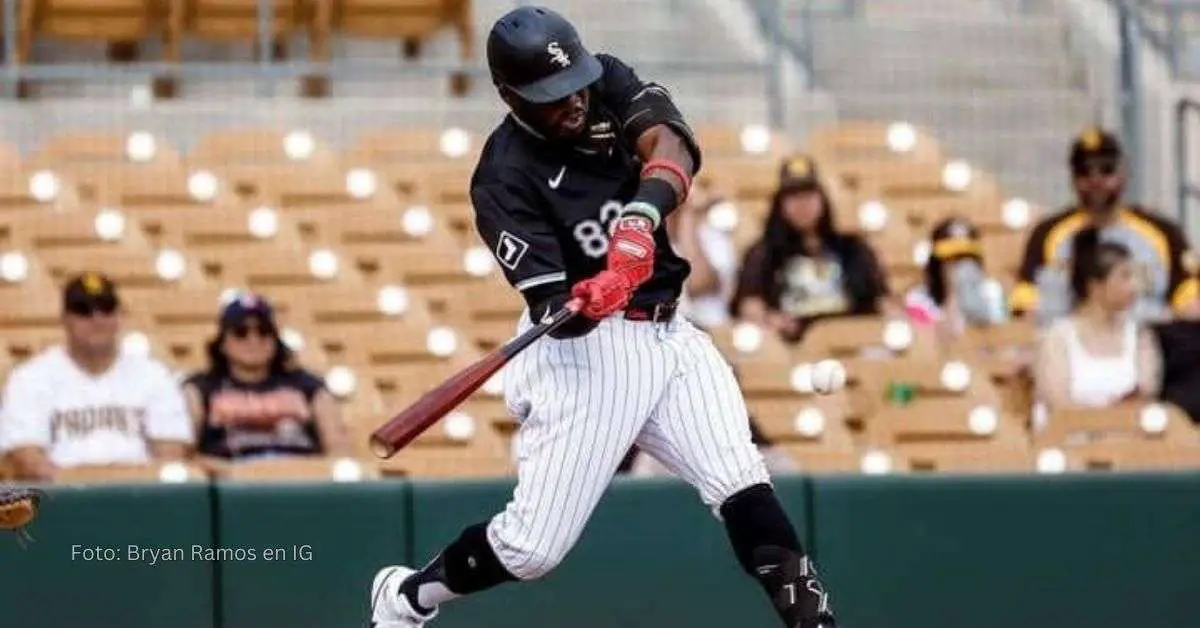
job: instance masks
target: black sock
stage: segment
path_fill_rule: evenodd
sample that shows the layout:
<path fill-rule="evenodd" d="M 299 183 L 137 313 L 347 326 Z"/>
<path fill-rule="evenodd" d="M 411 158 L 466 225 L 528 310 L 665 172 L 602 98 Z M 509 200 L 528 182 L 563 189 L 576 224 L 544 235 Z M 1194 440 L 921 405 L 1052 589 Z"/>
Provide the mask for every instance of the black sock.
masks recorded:
<path fill-rule="evenodd" d="M 788 628 L 832 628 L 835 624 L 824 588 L 804 550 L 792 525 L 771 487 L 766 484 L 758 484 L 741 491 L 722 504 L 721 513 L 734 551 L 744 570 L 759 582 Z"/>
<path fill-rule="evenodd" d="M 400 588 L 400 594 L 405 597 L 414 610 L 423 615 L 429 615 L 434 609 L 420 604 L 420 590 L 423 585 L 432 584 L 438 584 L 445 586 L 446 579 L 443 556 L 439 554 L 432 562 L 423 569 L 409 577 Z"/>
<path fill-rule="evenodd" d="M 503 583 L 518 580 L 503 567 L 487 539 L 487 523 L 479 523 L 468 528 L 426 567 L 406 580 L 400 591 L 415 610 L 422 614 L 429 614 L 440 602 L 490 588 Z"/>

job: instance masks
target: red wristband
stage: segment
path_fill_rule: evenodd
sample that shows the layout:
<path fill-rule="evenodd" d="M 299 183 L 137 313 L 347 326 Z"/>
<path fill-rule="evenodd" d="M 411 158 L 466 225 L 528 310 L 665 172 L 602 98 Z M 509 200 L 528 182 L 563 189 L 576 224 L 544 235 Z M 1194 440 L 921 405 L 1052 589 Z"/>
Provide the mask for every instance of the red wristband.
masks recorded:
<path fill-rule="evenodd" d="M 681 197 L 678 202 L 679 206 L 684 203 L 689 195 L 692 183 L 692 179 L 685 171 L 682 167 L 675 162 L 660 158 L 651 160 L 644 165 L 641 171 L 641 178 L 645 178 L 655 170 L 661 169 L 672 173 L 678 177 L 683 185 Z"/>

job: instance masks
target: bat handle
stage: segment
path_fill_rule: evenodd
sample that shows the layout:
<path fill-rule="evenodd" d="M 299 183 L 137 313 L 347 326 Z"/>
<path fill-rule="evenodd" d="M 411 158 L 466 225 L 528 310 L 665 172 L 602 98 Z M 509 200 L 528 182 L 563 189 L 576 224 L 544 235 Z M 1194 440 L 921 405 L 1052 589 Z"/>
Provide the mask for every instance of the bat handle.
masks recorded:
<path fill-rule="evenodd" d="M 578 314 L 582 309 L 585 303 L 582 297 L 575 297 L 564 303 L 564 308 L 568 310 L 573 314 Z"/>

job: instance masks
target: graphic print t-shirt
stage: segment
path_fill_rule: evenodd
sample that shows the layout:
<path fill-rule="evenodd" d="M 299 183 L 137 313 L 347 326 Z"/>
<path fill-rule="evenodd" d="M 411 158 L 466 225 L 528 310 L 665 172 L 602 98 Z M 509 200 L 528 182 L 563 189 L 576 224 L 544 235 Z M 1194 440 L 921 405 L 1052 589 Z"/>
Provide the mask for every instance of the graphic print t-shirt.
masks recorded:
<path fill-rule="evenodd" d="M 278 455 L 314 455 L 324 452 L 316 424 L 313 402 L 315 396 L 324 386 L 322 380 L 307 371 L 295 370 L 271 376 L 262 382 L 246 383 L 208 373 L 195 375 L 187 380 L 199 390 L 203 402 L 204 422 L 201 429 L 199 449 L 203 454 L 227 458 L 242 458 Z"/>
<path fill-rule="evenodd" d="M 31 446 L 44 448 L 51 462 L 60 467 L 112 464 L 145 464 L 150 458 L 149 441 L 192 442 L 192 433 L 184 399 L 176 381 L 164 365 L 150 358 L 124 353 L 105 374 L 95 376 L 84 372 L 72 361 L 62 346 L 51 348 L 15 369 L 7 382 L 0 412 L 0 453 Z"/>
<path fill-rule="evenodd" d="M 780 296 L 779 311 L 797 318 L 808 318 L 846 313 L 851 307 L 844 289 L 844 272 L 842 263 L 833 254 L 818 257 L 796 256 L 789 259 L 782 270 L 782 290 Z"/>

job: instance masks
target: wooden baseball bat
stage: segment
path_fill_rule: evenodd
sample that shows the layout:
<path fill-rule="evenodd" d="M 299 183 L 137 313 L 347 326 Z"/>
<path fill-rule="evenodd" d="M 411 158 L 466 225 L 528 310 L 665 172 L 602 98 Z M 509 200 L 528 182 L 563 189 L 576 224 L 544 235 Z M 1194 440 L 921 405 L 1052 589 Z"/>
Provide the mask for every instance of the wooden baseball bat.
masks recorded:
<path fill-rule="evenodd" d="M 495 373 L 539 338 L 553 331 L 574 317 L 582 307 L 583 303 L 581 299 L 572 299 L 551 317 L 540 322 L 470 366 L 457 373 L 435 388 L 426 393 L 414 403 L 397 414 L 370 435 L 370 447 L 374 454 L 382 459 L 390 458 L 451 411 L 477 390 Z"/>

